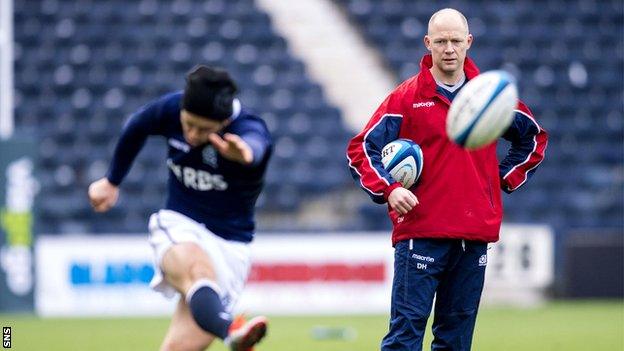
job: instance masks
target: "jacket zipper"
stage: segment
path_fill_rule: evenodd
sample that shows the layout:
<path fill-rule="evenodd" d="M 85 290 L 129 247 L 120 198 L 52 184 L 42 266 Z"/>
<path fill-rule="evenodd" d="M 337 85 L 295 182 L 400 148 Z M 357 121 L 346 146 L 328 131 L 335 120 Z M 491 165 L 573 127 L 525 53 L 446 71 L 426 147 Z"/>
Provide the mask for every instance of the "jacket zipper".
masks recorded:
<path fill-rule="evenodd" d="M 488 185 L 489 199 L 491 207 L 494 208 L 493 197 L 492 188 L 490 178 L 488 175 Z"/>

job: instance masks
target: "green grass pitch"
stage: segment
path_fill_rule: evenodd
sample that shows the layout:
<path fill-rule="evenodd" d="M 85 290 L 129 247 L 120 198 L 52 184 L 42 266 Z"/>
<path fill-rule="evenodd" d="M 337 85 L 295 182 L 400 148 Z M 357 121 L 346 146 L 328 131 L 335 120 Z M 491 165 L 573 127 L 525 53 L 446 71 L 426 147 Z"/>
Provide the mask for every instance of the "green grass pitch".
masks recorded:
<path fill-rule="evenodd" d="M 624 302 L 555 302 L 542 307 L 526 309 L 504 308 L 484 308 L 479 315 L 472 350 L 481 351 L 582 351 L 615 351 L 624 350 Z M 121 318 L 117 319 L 71 318 L 41 319 L 30 315 L 0 315 L 0 325 L 12 327 L 12 350 L 47 351 L 88 350 L 92 351 L 107 350 L 157 350 L 168 324 L 168 318 Z M 372 316 L 271 317 L 269 334 L 256 351 L 358 351 L 379 350 L 379 342 L 387 329 L 387 316 Z M 311 334 L 315 326 L 338 327 L 351 327 L 358 335 L 352 340 L 328 339 L 314 339 Z M 216 342 L 209 350 L 220 351 L 226 350 L 220 342 Z M 432 333 L 428 332 L 424 349 L 428 351 Z"/>

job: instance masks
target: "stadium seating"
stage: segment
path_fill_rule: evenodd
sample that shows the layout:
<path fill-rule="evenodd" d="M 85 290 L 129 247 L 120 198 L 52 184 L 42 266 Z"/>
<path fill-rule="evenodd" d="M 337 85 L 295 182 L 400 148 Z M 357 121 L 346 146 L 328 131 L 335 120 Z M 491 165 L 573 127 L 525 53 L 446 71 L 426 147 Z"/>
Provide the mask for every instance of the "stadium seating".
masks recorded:
<path fill-rule="evenodd" d="M 512 222 L 540 222 L 552 224 L 557 228 L 582 227 L 616 227 L 621 229 L 623 225 L 624 171 L 622 98 L 623 93 L 624 18 L 621 1 L 516 0 L 478 3 L 473 1 L 335 0 L 372 45 L 378 47 L 390 68 L 396 73 L 398 82 L 418 72 L 419 58 L 426 52 L 421 38 L 426 34 L 428 20 L 432 13 L 444 7 L 458 8 L 468 18 L 475 41 L 469 53 L 483 70 L 504 68 L 519 78 L 520 94 L 549 133 L 550 141 L 546 159 L 529 185 L 510 196 L 505 196 L 505 220 Z M 382 222 L 386 209 L 363 205 L 360 216 L 373 225 Z"/>
<path fill-rule="evenodd" d="M 351 181 L 344 163 L 344 150 L 349 134 L 343 126 L 340 112 L 328 104 L 321 88 L 310 79 L 303 64 L 292 56 L 285 41 L 273 31 L 270 18 L 256 7 L 252 0 L 227 1 L 223 0 L 145 0 L 137 1 L 45 0 L 40 2 L 15 1 L 15 49 L 16 125 L 21 131 L 35 136 L 39 142 L 40 160 L 37 173 L 42 182 L 38 212 L 37 231 L 45 233 L 76 233 L 145 232 L 147 216 L 164 203 L 166 177 L 164 144 L 155 140 L 148 142 L 123 184 L 119 206 L 105 216 L 91 212 L 86 197 L 87 184 L 104 175 L 123 121 L 138 107 L 161 94 L 183 88 L 185 73 L 198 63 L 220 66 L 228 69 L 239 83 L 243 104 L 264 116 L 274 136 L 275 156 L 267 176 L 267 191 L 259 201 L 260 213 L 297 211 L 303 200 L 313 198 L 323 192 L 344 188 Z"/>
<path fill-rule="evenodd" d="M 243 103 L 263 116 L 275 137 L 275 154 L 267 175 L 267 189 L 258 203 L 261 214 L 294 212 L 316 195 L 334 190 L 354 189 L 345 165 L 344 150 L 350 134 L 343 126 L 340 112 L 328 103 L 321 88 L 311 80 L 303 63 L 292 56 L 285 40 L 275 33 L 269 16 L 258 9 L 252 0 L 143 0 L 137 1 L 45 0 L 41 1 L 15 1 L 15 106 L 17 129 L 38 139 L 40 157 L 37 174 L 42 184 L 38 205 L 37 231 L 46 233 L 105 232 L 145 232 L 147 215 L 163 203 L 165 190 L 164 145 L 156 140 L 148 142 L 124 184 L 119 206 L 105 217 L 91 212 L 85 194 L 88 184 L 105 173 L 120 128 L 128 115 L 148 100 L 183 86 L 185 74 L 196 62 L 226 67 L 239 82 Z M 455 7 L 466 13 L 476 40 L 470 53 L 483 70 L 504 68 L 519 78 L 521 96 L 551 135 L 547 158 L 529 185 L 511 196 L 504 196 L 507 222 L 545 222 L 557 227 L 622 227 L 624 172 L 623 138 L 624 120 L 622 112 L 624 43 L 622 5 L 620 1 L 511 0 L 480 3 L 466 0 L 421 1 L 405 0 L 335 0 L 373 46 L 378 48 L 398 82 L 416 73 L 423 50 L 422 40 L 430 14 L 443 7 Z M 361 193 L 359 218 L 344 218 L 344 229 L 376 230 L 389 228 L 385 207 L 373 204 Z M 276 224 L 268 229 L 296 229 L 296 220 Z"/>

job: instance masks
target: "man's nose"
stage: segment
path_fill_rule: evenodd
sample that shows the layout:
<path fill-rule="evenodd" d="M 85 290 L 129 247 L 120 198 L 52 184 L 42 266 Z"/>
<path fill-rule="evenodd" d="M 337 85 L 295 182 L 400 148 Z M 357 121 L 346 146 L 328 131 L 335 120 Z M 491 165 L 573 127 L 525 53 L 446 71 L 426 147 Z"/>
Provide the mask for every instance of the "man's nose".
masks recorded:
<path fill-rule="evenodd" d="M 198 133 L 197 129 L 193 128 L 189 128 L 187 132 L 189 139 L 195 139 L 197 138 L 199 133 Z"/>

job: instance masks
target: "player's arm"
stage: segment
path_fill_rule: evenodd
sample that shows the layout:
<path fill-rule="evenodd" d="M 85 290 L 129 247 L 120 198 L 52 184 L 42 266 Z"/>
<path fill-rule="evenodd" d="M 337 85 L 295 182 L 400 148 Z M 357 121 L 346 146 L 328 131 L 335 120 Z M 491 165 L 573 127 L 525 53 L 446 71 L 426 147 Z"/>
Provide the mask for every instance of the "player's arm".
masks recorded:
<path fill-rule="evenodd" d="M 521 101 L 515 114 L 512 124 L 503 136 L 503 138 L 511 142 L 511 146 L 506 156 L 501 162 L 499 166 L 501 185 L 502 190 L 508 193 L 513 192 L 525 183 L 534 173 L 544 158 L 548 140 L 547 132 L 539 125 L 528 108 Z"/>
<path fill-rule="evenodd" d="M 162 116 L 167 104 L 169 97 L 167 96 L 145 106 L 131 116 L 124 126 L 114 151 L 113 157 L 106 176 L 94 182 L 89 186 L 88 195 L 91 204 L 95 211 L 99 212 L 103 212 L 107 211 L 114 206 L 117 201 L 119 194 L 119 185 L 130 170 L 132 164 L 137 155 L 140 151 L 149 135 L 160 134 L 162 126 Z"/>
<path fill-rule="evenodd" d="M 350 140 L 347 150 L 347 156 L 351 173 L 353 177 L 373 200 L 376 204 L 388 202 L 392 209 L 401 214 L 405 214 L 418 203 L 415 195 L 410 191 L 401 187 L 384 168 L 381 159 L 381 150 L 388 143 L 398 138 L 404 115 L 400 95 L 396 89 L 379 107 L 363 130 Z"/>
<path fill-rule="evenodd" d="M 271 145 L 271 139 L 263 123 L 253 120 L 248 120 L 244 128 L 236 131 L 239 134 L 231 133 L 226 133 L 222 136 L 214 133 L 209 136 L 209 140 L 218 152 L 226 159 L 248 166 L 258 166 L 264 158 Z"/>

